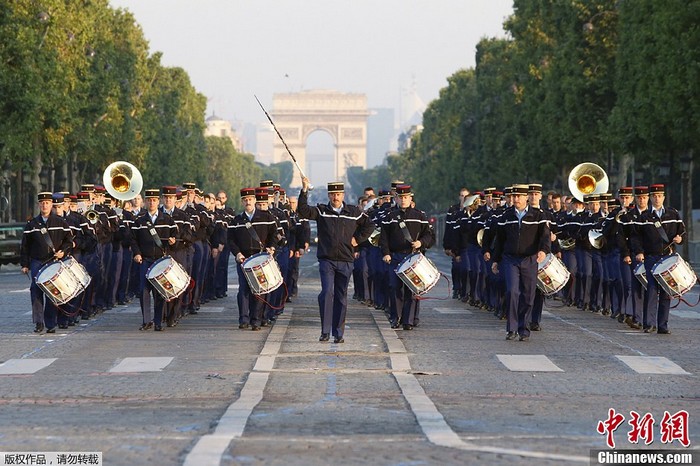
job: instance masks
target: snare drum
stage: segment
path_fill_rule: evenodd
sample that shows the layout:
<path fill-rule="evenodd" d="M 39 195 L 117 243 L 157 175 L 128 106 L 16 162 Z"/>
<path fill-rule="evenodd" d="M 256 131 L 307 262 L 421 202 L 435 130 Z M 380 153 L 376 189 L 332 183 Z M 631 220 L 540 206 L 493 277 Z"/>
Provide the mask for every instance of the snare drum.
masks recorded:
<path fill-rule="evenodd" d="M 414 253 L 404 258 L 398 265 L 395 272 L 402 281 L 415 295 L 419 296 L 426 293 L 436 285 L 440 278 L 440 274 L 436 266 L 426 257 L 421 253 Z"/>
<path fill-rule="evenodd" d="M 36 284 L 54 304 L 61 305 L 66 303 L 82 292 L 84 288 L 76 275 L 70 271 L 69 267 L 65 265 L 62 261 L 57 261 L 44 265 L 39 271 L 36 278 Z"/>
<path fill-rule="evenodd" d="M 191 278 L 180 264 L 170 256 L 166 256 L 159 259 L 152 264 L 147 271 L 146 277 L 151 284 L 163 297 L 166 301 L 170 301 L 180 296 L 189 286 Z"/>
<path fill-rule="evenodd" d="M 652 274 L 658 283 L 670 297 L 680 297 L 694 286 L 697 280 L 697 276 L 690 266 L 678 253 L 660 259 L 653 267 Z"/>
<path fill-rule="evenodd" d="M 641 262 L 636 265 L 634 269 L 634 274 L 637 279 L 642 285 L 645 290 L 647 289 L 648 282 L 646 274 L 646 270 L 643 262 Z"/>
<path fill-rule="evenodd" d="M 550 295 L 560 291 L 566 284 L 570 277 L 570 272 L 559 258 L 553 254 L 549 253 L 543 261 L 538 265 L 537 280 L 537 286 L 543 294 Z"/>
<path fill-rule="evenodd" d="M 64 266 L 66 266 L 76 277 L 80 283 L 83 291 L 88 287 L 91 282 L 91 277 L 88 273 L 84 266 L 77 261 L 74 257 L 69 256 L 62 261 Z"/>
<path fill-rule="evenodd" d="M 253 294 L 258 295 L 266 294 L 282 286 L 283 280 L 279 266 L 272 255 L 262 252 L 249 257 L 241 265 L 244 275 Z"/>

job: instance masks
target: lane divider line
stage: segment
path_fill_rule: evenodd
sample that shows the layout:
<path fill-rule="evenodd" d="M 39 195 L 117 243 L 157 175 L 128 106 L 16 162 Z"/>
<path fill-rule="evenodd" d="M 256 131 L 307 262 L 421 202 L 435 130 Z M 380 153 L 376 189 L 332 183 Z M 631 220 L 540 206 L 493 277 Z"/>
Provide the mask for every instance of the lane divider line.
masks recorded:
<path fill-rule="evenodd" d="M 219 420 L 213 433 L 205 435 L 200 438 L 186 457 L 183 466 L 207 466 L 220 464 L 222 457 L 232 440 L 242 437 L 246 425 L 253 411 L 262 399 L 276 356 L 279 352 L 283 340 L 291 319 L 292 311 L 288 311 L 280 315 L 270 331 L 255 364 L 244 385 L 238 398 L 232 402 Z"/>
<path fill-rule="evenodd" d="M 384 316 L 377 312 L 371 312 L 372 316 L 384 340 L 390 355 L 393 375 L 428 441 L 438 446 L 454 448 L 466 451 L 473 451 L 533 458 L 582 463 L 588 464 L 590 460 L 588 456 L 568 455 L 476 445 L 464 442 L 454 430 L 448 425 L 443 416 L 426 393 L 414 375 L 410 373 L 411 369 L 406 349 L 402 342 L 397 336 L 397 332 L 387 328 Z"/>

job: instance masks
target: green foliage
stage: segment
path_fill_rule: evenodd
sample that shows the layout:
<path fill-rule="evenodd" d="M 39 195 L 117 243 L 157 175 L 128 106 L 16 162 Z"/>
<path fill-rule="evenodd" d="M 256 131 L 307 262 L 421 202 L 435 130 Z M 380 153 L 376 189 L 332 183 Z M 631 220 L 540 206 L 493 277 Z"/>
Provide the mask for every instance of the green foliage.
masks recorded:
<path fill-rule="evenodd" d="M 613 172 L 631 158 L 650 171 L 662 162 L 671 164 L 671 180 L 678 171 L 678 160 L 683 155 L 698 154 L 700 90 L 700 0 L 580 0 L 556 3 L 549 0 L 514 0 L 514 14 L 505 21 L 508 39 L 483 38 L 476 48 L 476 69 L 457 71 L 424 113 L 422 131 L 411 135 L 411 145 L 383 166 L 364 172 L 363 184 L 373 184 L 379 173 L 388 173 L 387 178 L 401 177 L 414 184 L 425 208 L 443 208 L 452 201 L 461 185 L 480 190 L 488 185 L 503 186 L 519 182 L 541 182 L 546 189 L 557 188 L 567 193 L 566 179 L 572 166 L 590 160 Z"/>

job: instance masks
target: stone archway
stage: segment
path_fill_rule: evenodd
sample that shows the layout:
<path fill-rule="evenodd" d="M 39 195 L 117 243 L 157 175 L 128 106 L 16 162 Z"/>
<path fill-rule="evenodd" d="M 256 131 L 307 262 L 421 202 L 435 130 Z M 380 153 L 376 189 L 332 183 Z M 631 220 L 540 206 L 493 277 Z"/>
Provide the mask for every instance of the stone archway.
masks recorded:
<path fill-rule="evenodd" d="M 271 114 L 279 131 L 305 173 L 309 173 L 306 155 L 306 146 L 309 135 L 315 131 L 323 130 L 332 136 L 334 147 L 335 170 L 334 179 L 345 180 L 348 166 L 360 166 L 366 169 L 367 149 L 367 119 L 369 115 L 366 96 L 362 94 L 352 94 L 329 90 L 312 90 L 296 93 L 282 93 L 273 95 L 273 108 Z M 283 143 L 275 136 L 273 151 L 273 163 L 290 160 Z M 301 186 L 301 180 L 299 172 L 295 168 L 292 186 Z"/>

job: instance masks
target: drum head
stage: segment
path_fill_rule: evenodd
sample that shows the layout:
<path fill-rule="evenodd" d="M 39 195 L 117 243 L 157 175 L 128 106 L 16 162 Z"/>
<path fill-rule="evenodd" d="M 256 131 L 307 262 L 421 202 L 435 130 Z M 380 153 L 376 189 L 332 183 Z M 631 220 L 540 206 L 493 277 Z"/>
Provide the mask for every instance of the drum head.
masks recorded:
<path fill-rule="evenodd" d="M 417 254 L 412 254 L 404 258 L 398 265 L 396 269 L 398 272 L 402 272 L 412 267 L 419 262 L 423 258 L 422 254 L 416 253 Z"/>
<path fill-rule="evenodd" d="M 59 262 L 53 262 L 42 267 L 37 275 L 36 280 L 37 282 L 42 283 L 50 280 L 61 270 L 62 264 Z"/>
<path fill-rule="evenodd" d="M 170 256 L 166 256 L 154 262 L 148 270 L 146 276 L 148 279 L 153 278 L 166 272 L 171 267 L 174 260 Z"/>
<path fill-rule="evenodd" d="M 266 253 L 259 253 L 250 257 L 243 262 L 242 266 L 246 268 L 251 268 L 262 265 L 271 260 L 271 256 Z"/>

